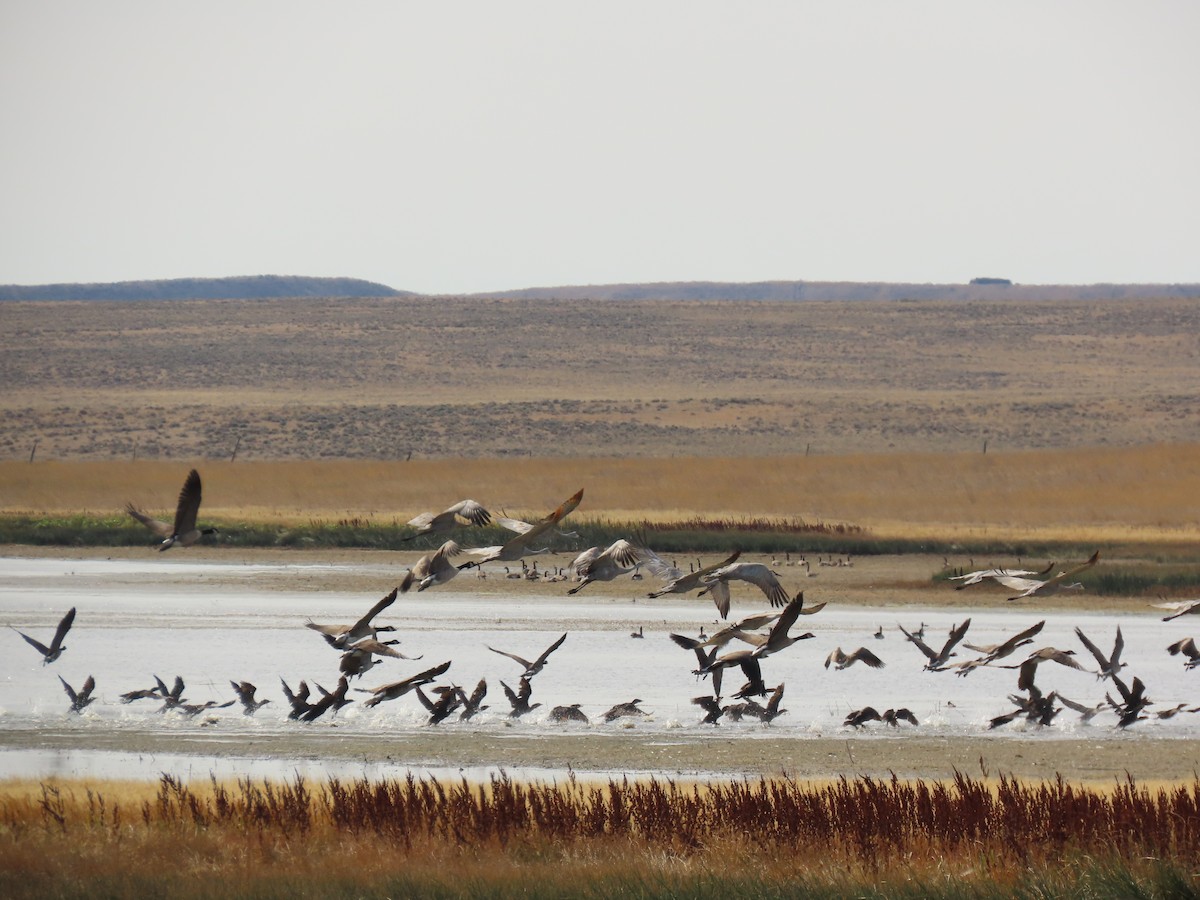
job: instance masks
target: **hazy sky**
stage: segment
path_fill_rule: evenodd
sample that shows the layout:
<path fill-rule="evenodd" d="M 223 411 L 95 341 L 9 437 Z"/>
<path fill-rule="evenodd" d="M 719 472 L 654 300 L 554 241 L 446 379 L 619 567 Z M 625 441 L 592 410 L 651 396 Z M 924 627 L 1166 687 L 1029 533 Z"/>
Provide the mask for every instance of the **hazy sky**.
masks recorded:
<path fill-rule="evenodd" d="M 956 282 L 997 275 L 1025 283 L 1200 282 L 1200 2 L 1072 2 L 712 2 L 500 3 L 309 2 L 303 0 L 184 3 L 77 0 L 0 0 L 0 284 L 266 274 L 355 276 L 430 294 L 623 281 L 800 279 Z"/>

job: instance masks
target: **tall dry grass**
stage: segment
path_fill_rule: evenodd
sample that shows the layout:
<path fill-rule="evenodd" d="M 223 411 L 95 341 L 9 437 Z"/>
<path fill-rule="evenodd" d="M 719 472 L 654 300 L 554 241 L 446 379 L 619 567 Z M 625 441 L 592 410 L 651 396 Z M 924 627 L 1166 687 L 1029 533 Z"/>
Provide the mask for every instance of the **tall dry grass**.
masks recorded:
<path fill-rule="evenodd" d="M 958 454 L 908 453 L 815 457 L 624 459 L 476 459 L 397 461 L 192 461 L 0 463 L 0 512 L 113 513 L 129 501 L 168 514 L 188 468 L 195 465 L 204 476 L 204 515 L 256 521 L 300 522 L 315 519 L 406 520 L 419 512 L 439 510 L 467 496 L 511 515 L 542 516 L 579 488 L 585 488 L 585 499 L 574 516 L 614 521 L 772 518 L 855 524 L 881 537 L 961 537 L 1009 540 L 1111 541 L 1115 540 L 1194 541 L 1200 534 L 1200 449 L 1194 445 L 1150 445 L 1138 447 Z"/>
<path fill-rule="evenodd" d="M 753 897 L 816 889 L 828 896 L 894 887 L 912 897 L 958 885 L 975 897 L 982 886 L 1006 895 L 1030 880 L 1066 885 L 1107 866 L 1119 883 L 1106 893 L 1120 897 L 1125 881 L 1189 882 L 1200 857 L 1200 783 L 1149 790 L 1128 782 L 1103 792 L 1062 783 L 981 782 L 960 775 L 951 782 L 844 780 L 821 785 L 779 780 L 687 785 L 661 780 L 523 785 L 498 776 L 486 785 L 432 780 L 256 783 L 189 785 L 164 775 L 156 789 L 97 785 L 77 789 L 53 783 L 0 786 L 0 893 L 7 897 L 85 894 L 199 896 L 336 896 L 386 892 L 464 896 L 584 896 L 692 894 Z M 1171 861 L 1164 876 L 1153 861 Z"/>

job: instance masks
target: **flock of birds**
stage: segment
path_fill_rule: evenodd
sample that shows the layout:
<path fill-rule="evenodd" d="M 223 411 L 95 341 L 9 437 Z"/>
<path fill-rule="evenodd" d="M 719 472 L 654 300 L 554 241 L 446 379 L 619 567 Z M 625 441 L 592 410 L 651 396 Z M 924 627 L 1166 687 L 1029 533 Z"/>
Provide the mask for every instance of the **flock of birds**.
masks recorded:
<path fill-rule="evenodd" d="M 825 604 L 805 604 L 803 591 L 790 595 L 770 565 L 740 562 L 736 551 L 719 563 L 685 572 L 657 556 L 641 537 L 583 551 L 568 568 L 575 585 L 566 592 L 572 596 L 590 584 L 645 570 L 665 583 L 647 596 L 692 593 L 710 595 L 723 621 L 731 609 L 731 581 L 756 586 L 777 611 L 752 615 L 697 637 L 671 633 L 670 640 L 695 656 L 694 676 L 708 680 L 711 691 L 692 699 L 707 725 L 750 718 L 768 724 L 783 713 L 784 683 L 769 686 L 763 674 L 766 659 L 816 635 L 791 632 L 801 617 L 819 613 Z M 526 578 L 525 557 L 551 551 L 548 540 L 583 498 L 582 489 L 534 524 L 494 515 L 474 500 L 464 500 L 439 513 L 427 513 L 410 520 L 414 537 L 445 534 L 460 528 L 498 523 L 515 535 L 500 546 L 464 548 L 451 539 L 415 562 L 398 585 L 350 624 L 305 623 L 339 654 L 337 685 L 332 690 L 303 680 L 294 688 L 281 678 L 289 719 L 312 722 L 353 702 L 350 685 L 388 657 L 408 660 L 385 635 L 397 629 L 374 621 L 404 593 L 445 584 L 463 570 L 492 562 L 521 563 Z M 1063 710 L 1075 711 L 1085 723 L 1102 713 L 1112 713 L 1121 729 L 1149 718 L 1150 701 L 1140 677 L 1122 678 L 1124 640 L 1118 625 L 1111 652 L 1106 653 L 1078 627 L 1074 634 L 1098 666 L 1094 674 L 1117 689 L 1093 704 L 1075 702 L 1057 690 L 1043 691 L 1036 683 L 1038 669 L 1050 663 L 1084 671 L 1075 650 L 1044 646 L 1011 663 L 1017 650 L 1032 645 L 1046 622 L 1040 621 L 995 644 L 973 644 L 966 640 L 971 619 L 954 625 L 941 645 L 926 643 L 925 624 L 912 630 L 896 627 L 925 659 L 924 671 L 965 677 L 984 667 L 1017 670 L 1016 692 L 1008 696 L 1013 708 L 991 719 L 991 729 L 1019 720 L 1045 727 Z M 412 694 L 428 713 L 427 725 L 436 725 L 453 715 L 465 722 L 486 708 L 488 683 L 481 678 L 470 693 L 453 682 L 438 684 L 451 667 L 450 660 L 403 679 L 356 691 L 370 695 L 361 702 L 366 709 Z M 1099 561 L 1099 551 L 1080 564 L 1054 573 L 1055 563 L 1039 570 L 991 568 L 949 576 L 959 590 L 987 583 L 998 583 L 1013 592 L 1010 601 L 1082 588 L 1073 578 Z M 269 703 L 249 681 L 230 681 L 235 700 L 193 703 L 184 698 L 185 682 L 177 675 L 170 687 L 155 674 L 154 685 L 121 694 L 121 702 L 157 701 L 161 712 L 191 716 L 239 704 L 249 717 Z M 180 493 L 173 523 L 154 519 L 129 504 L 126 511 L 160 538 L 159 550 L 192 545 L 217 529 L 197 526 L 202 480 L 192 469 Z M 533 659 L 489 646 L 488 650 L 514 661 L 521 669 L 515 688 L 501 680 L 512 720 L 543 706 L 532 701 L 533 681 L 569 636 L 565 633 Z M 877 721 L 896 728 L 919 723 L 910 709 L 865 707 L 851 711 L 842 724 L 855 730 Z M 836 672 L 859 664 L 878 669 L 886 665 L 877 653 L 862 645 L 847 652 L 839 646 L 826 657 L 824 667 Z M 60 658 L 77 613 L 73 607 L 62 618 L 49 645 L 18 631 L 48 665 Z M 72 712 L 79 713 L 95 701 L 95 681 L 90 675 L 78 691 L 59 675 Z M 1200 650 L 1190 636 L 1169 645 L 1168 653 L 1182 657 L 1187 670 L 1200 666 Z M 648 715 L 637 698 L 611 706 L 602 716 L 605 722 Z M 550 707 L 545 717 L 552 722 L 590 721 L 577 703 Z M 746 681 L 723 702 L 725 671 L 738 670 Z M 1174 605 L 1164 621 L 1200 612 L 1200 600 Z M 1200 710 L 1181 703 L 1152 713 L 1160 719 Z M 478 558 L 459 565 L 451 561 L 464 553 Z M 976 654 L 967 660 L 958 658 L 959 647 Z M 881 626 L 872 636 L 880 641 L 886 636 Z M 641 627 L 629 637 L 644 638 Z"/>

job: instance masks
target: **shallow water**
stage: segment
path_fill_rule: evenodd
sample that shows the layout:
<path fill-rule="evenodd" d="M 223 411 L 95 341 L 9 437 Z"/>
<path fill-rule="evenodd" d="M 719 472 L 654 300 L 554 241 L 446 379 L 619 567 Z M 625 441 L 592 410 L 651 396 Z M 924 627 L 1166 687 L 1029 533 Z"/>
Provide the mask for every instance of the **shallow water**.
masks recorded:
<path fill-rule="evenodd" d="M 0 750 L 0 778 L 70 774 L 105 777 L 156 777 L 160 771 L 195 773 L 334 774 L 342 777 L 411 770 L 381 759 L 272 760 L 270 740 L 303 729 L 327 735 L 331 746 L 348 734 L 403 737 L 426 729 L 427 713 L 413 694 L 368 709 L 358 701 L 337 713 L 336 728 L 290 721 L 279 680 L 337 685 L 339 655 L 304 623 L 352 622 L 394 585 L 395 569 L 379 568 L 379 591 L 371 595 L 303 590 L 307 565 L 235 565 L 162 559 L 144 561 L 0 558 L 0 620 L 48 644 L 59 618 L 73 605 L 78 613 L 61 659 L 48 666 L 11 630 L 0 638 L 0 747 L 6 732 L 35 730 L 78 739 L 78 750 L 20 747 Z M 510 596 L 472 594 L 466 579 L 424 593 L 401 596 L 376 622 L 395 626 L 400 652 L 420 660 L 385 659 L 353 685 L 371 689 L 450 659 L 452 668 L 440 681 L 470 689 L 486 678 L 489 707 L 466 724 L 452 717 L 437 727 L 534 736 L 577 732 L 636 733 L 651 745 L 694 734 L 712 734 L 691 698 L 710 690 L 692 674 L 696 657 L 668 640 L 670 631 L 691 635 L 717 626 L 706 600 L 644 597 L 645 588 L 630 581 L 628 595 L 560 597 L 525 596 L 517 584 Z M 1122 614 L 1042 613 L 1029 603 L 1001 608 L 924 609 L 906 606 L 890 617 L 875 609 L 838 606 L 800 619 L 793 631 L 816 635 L 762 662 L 766 684 L 785 683 L 784 714 L 768 728 L 753 720 L 719 726 L 724 739 L 838 736 L 848 711 L 864 706 L 909 708 L 918 716 L 922 735 L 1028 735 L 1022 722 L 988 733 L 989 720 L 1013 708 L 1006 695 L 1016 692 L 1016 671 L 989 667 L 964 678 L 922 670 L 926 659 L 897 631 L 897 621 L 911 630 L 926 622 L 926 643 L 939 647 L 951 626 L 970 615 L 969 643 L 995 643 L 1043 618 L 1047 623 L 1035 642 L 1005 661 L 1017 663 L 1030 650 L 1049 645 L 1076 650 L 1079 663 L 1091 669 L 1094 662 L 1073 633 L 1077 624 L 1106 652 L 1120 623 L 1125 639 L 1126 682 L 1139 675 L 1158 709 L 1197 701 L 1199 677 L 1164 650 L 1190 630 L 1189 618 L 1164 623 L 1156 610 Z M 271 703 L 249 718 L 236 706 L 193 717 L 158 712 L 157 701 L 119 702 L 120 693 L 153 685 L 155 674 L 168 683 L 182 675 L 188 702 L 235 700 L 230 680 L 251 680 Z M 1048 740 L 1085 734 L 1089 740 L 1200 737 L 1200 715 L 1148 720 L 1122 732 L 1108 712 L 1086 725 L 1066 710 L 1041 734 Z M 96 736 L 122 730 L 162 732 L 187 741 L 228 741 L 229 755 L 159 754 L 152 759 L 90 748 Z M 500 681 L 516 688 L 522 667 L 488 646 L 533 659 L 565 631 L 568 637 L 533 683 L 538 710 L 513 723 Z M 1093 706 L 1115 689 L 1092 674 L 1047 663 L 1038 672 L 1037 685 Z M 865 645 L 887 662 L 886 668 L 825 669 L 825 657 L 838 645 L 848 651 Z M 79 715 L 71 713 L 59 676 L 78 688 L 92 674 L 99 699 Z M 600 717 L 610 705 L 638 698 L 650 716 L 605 724 Z M 557 725 L 546 718 L 551 706 L 579 703 L 592 724 Z M 762 608 L 755 588 L 736 586 L 734 617 Z M 726 672 L 726 698 L 745 680 L 737 669 Z M 420 771 L 461 773 L 431 765 Z M 277 589 L 293 577 L 298 589 Z M 269 575 L 271 589 L 255 585 Z M 630 637 L 640 625 L 645 639 Z M 882 624 L 886 638 L 872 637 Z M 960 647 L 959 660 L 974 655 Z"/>

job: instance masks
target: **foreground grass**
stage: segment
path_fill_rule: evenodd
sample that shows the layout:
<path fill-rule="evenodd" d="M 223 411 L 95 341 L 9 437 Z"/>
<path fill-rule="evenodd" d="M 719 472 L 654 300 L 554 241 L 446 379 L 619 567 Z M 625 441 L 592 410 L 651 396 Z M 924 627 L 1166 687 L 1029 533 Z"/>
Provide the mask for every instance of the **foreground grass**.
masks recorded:
<path fill-rule="evenodd" d="M 600 784 L 523 785 L 498 776 L 485 786 L 429 780 L 278 783 L 190 786 L 166 776 L 154 786 L 0 785 L 0 894 L 6 897 L 84 896 L 261 897 L 423 896 L 740 897 L 814 896 L 933 897 L 1051 896 L 1176 897 L 1195 894 L 1194 868 L 1200 861 L 1200 782 L 1150 791 L 1129 782 L 1101 792 L 1057 782 L 1029 786 L 1006 778 L 989 784 L 959 776 L 952 783 L 845 780 L 819 786 L 780 779 L 686 786 L 661 780 Z"/>

